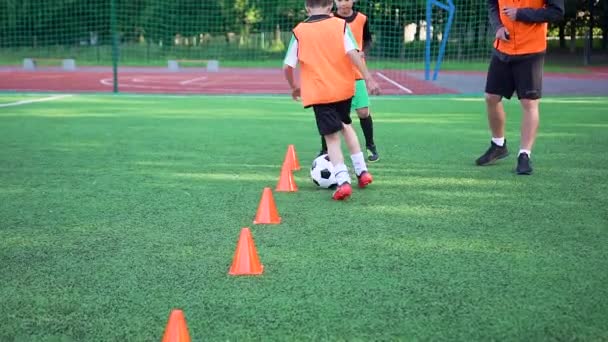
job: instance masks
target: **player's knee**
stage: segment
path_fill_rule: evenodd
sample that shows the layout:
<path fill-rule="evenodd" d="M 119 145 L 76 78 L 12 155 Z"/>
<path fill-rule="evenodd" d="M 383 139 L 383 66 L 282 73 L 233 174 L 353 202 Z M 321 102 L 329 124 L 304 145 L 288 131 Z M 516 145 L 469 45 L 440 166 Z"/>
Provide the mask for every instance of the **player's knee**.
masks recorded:
<path fill-rule="evenodd" d="M 337 141 L 339 142 L 340 140 L 339 132 L 334 132 L 336 133 L 327 134 L 324 136 L 327 143 L 329 144 L 334 143 Z"/>
<path fill-rule="evenodd" d="M 502 98 L 503 97 L 499 95 L 486 93 L 485 96 L 485 100 L 487 104 L 492 105 L 496 105 L 501 102 Z"/>
<path fill-rule="evenodd" d="M 538 112 L 539 108 L 539 100 L 537 99 L 521 99 L 520 101 L 524 112 L 529 113 L 534 113 Z"/>
<path fill-rule="evenodd" d="M 369 117 L 370 113 L 368 108 L 361 108 L 356 110 L 357 114 L 360 119 L 365 119 Z"/>

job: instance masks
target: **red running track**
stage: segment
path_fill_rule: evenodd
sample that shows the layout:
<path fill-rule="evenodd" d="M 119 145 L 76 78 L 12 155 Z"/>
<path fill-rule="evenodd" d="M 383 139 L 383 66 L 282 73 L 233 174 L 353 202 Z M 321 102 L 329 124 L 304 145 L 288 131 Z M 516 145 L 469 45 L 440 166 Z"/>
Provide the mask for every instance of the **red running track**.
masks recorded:
<path fill-rule="evenodd" d="M 196 94 L 288 94 L 289 90 L 280 69 L 224 69 L 220 72 L 210 73 L 201 68 L 178 72 L 172 72 L 159 68 L 120 68 L 119 73 L 119 91 L 130 93 Z M 18 68 L 0 68 L 0 90 L 30 92 L 112 92 L 113 88 L 112 70 L 108 68 L 81 68 L 77 71 L 70 72 L 51 68 L 34 71 L 24 71 Z M 417 78 L 404 71 L 387 70 L 374 73 L 382 89 L 382 93 L 388 95 L 431 94 L 445 94 L 458 92 Z"/>

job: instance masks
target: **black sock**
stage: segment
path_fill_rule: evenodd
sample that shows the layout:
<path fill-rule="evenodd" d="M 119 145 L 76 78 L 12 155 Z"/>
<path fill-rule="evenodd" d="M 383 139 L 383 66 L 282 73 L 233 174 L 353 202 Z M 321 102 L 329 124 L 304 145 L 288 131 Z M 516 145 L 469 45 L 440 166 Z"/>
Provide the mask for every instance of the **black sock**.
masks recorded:
<path fill-rule="evenodd" d="M 366 142 L 366 146 L 372 146 L 376 144 L 374 144 L 373 133 L 373 121 L 370 113 L 368 117 L 364 119 L 360 118 L 360 122 L 364 135 Z"/>
<path fill-rule="evenodd" d="M 324 136 L 321 136 L 321 145 L 322 143 L 321 151 L 327 152 L 327 144 Z"/>

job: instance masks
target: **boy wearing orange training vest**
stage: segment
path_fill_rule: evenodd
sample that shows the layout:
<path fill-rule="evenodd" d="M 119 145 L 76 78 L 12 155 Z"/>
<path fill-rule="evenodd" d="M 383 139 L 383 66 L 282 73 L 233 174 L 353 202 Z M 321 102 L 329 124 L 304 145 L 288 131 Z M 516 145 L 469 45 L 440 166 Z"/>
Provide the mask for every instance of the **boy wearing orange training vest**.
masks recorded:
<path fill-rule="evenodd" d="M 330 15 L 334 0 L 306 0 L 306 7 L 309 17 L 294 28 L 292 37 L 284 63 L 285 76 L 292 90 L 292 97 L 296 100 L 301 99 L 305 107 L 313 107 L 319 133 L 326 139 L 330 161 L 334 166 L 338 186 L 332 197 L 336 200 L 346 200 L 352 193 L 351 181 L 341 150 L 340 132 L 344 136 L 358 180 L 359 187 L 365 188 L 374 180 L 367 169 L 357 136 L 351 125 L 350 109 L 355 90 L 355 76 L 353 64 L 357 67 L 367 82 L 371 93 L 375 94 L 379 93 L 379 87 L 367 69 L 358 51 L 355 40 L 346 22 Z M 295 84 L 294 70 L 299 62 L 301 70 L 300 76 L 301 88 Z"/>
<path fill-rule="evenodd" d="M 364 134 L 366 148 L 368 152 L 368 161 L 375 162 L 379 160 L 379 155 L 374 140 L 373 120 L 369 108 L 369 97 L 363 76 L 355 69 L 356 80 L 355 93 L 351 107 L 358 115 L 361 127 Z M 343 19 L 348 23 L 351 30 L 361 51 L 361 56 L 365 59 L 365 54 L 371 46 L 372 40 L 372 36 L 369 27 L 369 22 L 367 18 L 364 14 L 353 9 L 353 6 L 356 0 L 335 0 L 334 2 L 337 9 L 334 13 L 334 16 Z M 327 153 L 327 147 L 324 139 L 322 137 L 322 145 L 320 155 Z"/>

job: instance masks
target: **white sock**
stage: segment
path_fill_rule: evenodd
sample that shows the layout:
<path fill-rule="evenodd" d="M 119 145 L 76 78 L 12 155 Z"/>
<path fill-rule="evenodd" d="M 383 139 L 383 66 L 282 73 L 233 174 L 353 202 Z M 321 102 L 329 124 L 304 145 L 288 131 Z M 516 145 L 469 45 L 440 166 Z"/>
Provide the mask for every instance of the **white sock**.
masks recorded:
<path fill-rule="evenodd" d="M 498 138 L 492 137 L 492 142 L 493 142 L 497 145 L 501 147 L 504 146 L 505 140 L 505 138 L 504 137 L 500 137 Z"/>
<path fill-rule="evenodd" d="M 531 155 L 531 151 L 526 149 L 520 149 L 518 155 L 518 156 L 523 153 L 526 153 L 528 156 L 529 158 Z"/>
<path fill-rule="evenodd" d="M 359 152 L 359 153 L 352 155 L 351 154 L 351 158 L 356 175 L 359 176 L 362 172 L 367 171 L 367 169 L 363 152 Z"/>
<path fill-rule="evenodd" d="M 336 180 L 338 184 L 338 185 L 342 185 L 344 183 L 351 183 L 350 175 L 346 166 L 343 162 L 342 164 L 337 165 L 334 167 Z"/>

